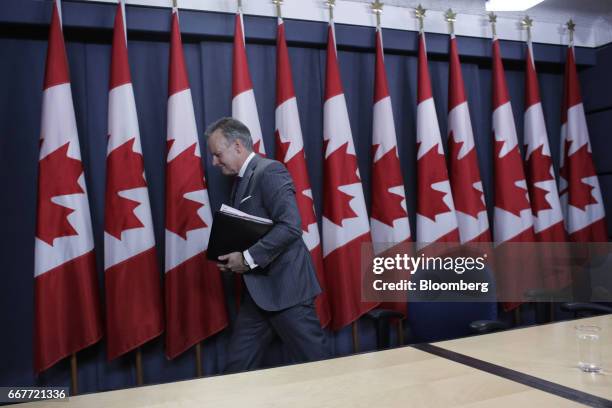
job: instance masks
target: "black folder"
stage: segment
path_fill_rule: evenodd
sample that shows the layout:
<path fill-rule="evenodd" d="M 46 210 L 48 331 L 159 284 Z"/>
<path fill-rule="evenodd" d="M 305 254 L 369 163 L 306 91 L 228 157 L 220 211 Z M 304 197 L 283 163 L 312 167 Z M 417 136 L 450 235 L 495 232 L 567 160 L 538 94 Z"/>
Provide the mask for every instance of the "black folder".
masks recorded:
<path fill-rule="evenodd" d="M 241 252 L 247 249 L 253 245 L 273 227 L 273 224 L 230 213 L 219 211 L 215 211 L 207 253 L 208 260 L 218 261 L 218 257 L 233 252 Z"/>

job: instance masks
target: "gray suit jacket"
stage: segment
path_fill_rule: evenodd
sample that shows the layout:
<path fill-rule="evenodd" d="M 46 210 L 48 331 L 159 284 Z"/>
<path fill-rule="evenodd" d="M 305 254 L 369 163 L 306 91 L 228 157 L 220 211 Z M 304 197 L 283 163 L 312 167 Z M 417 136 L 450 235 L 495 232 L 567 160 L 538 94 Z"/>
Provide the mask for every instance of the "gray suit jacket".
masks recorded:
<path fill-rule="evenodd" d="M 251 297 L 260 308 L 269 311 L 282 310 L 313 298 L 321 292 L 309 252 L 302 238 L 301 221 L 295 197 L 295 189 L 290 174 L 282 163 L 256 155 L 248 165 L 243 177 L 237 188 L 233 206 L 247 213 L 273 220 L 274 226 L 270 231 L 248 250 L 258 267 L 244 274 L 244 280 Z"/>

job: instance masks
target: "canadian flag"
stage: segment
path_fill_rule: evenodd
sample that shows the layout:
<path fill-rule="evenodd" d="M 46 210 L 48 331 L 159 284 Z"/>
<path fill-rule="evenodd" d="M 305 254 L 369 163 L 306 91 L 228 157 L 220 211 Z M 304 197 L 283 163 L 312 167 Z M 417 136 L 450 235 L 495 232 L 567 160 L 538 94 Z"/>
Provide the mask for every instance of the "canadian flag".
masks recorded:
<path fill-rule="evenodd" d="M 406 204 L 404 185 L 397 148 L 397 142 L 391 100 L 388 89 L 387 79 L 384 61 L 384 49 L 381 29 L 377 26 L 376 33 L 376 50 L 373 119 L 372 154 L 372 190 L 371 194 L 372 204 L 370 220 L 372 238 L 374 245 L 374 253 L 378 254 L 391 248 L 392 244 L 399 244 L 411 241 L 411 233 Z M 406 315 L 407 303 L 386 303 L 382 307 L 396 310 Z"/>
<path fill-rule="evenodd" d="M 240 9 L 235 17 L 234 45 L 233 50 L 232 91 L 232 117 L 239 120 L 247 126 L 250 132 L 253 143 L 254 151 L 265 157 L 265 147 L 263 141 L 262 134 L 253 87 L 249 70 L 245 45 L 245 39 L 243 25 L 243 15 Z"/>
<path fill-rule="evenodd" d="M 107 345 L 107 356 L 109 360 L 117 357 L 139 346 L 157 336 L 163 331 L 163 315 L 160 280 L 152 219 L 142 152 L 136 108 L 128 61 L 124 2 L 119 1 L 114 24 L 108 111 L 108 130 L 105 208 L 105 225 L 104 229 Z"/>
<path fill-rule="evenodd" d="M 168 146 L 166 171 L 165 271 L 166 339 L 166 354 L 168 358 L 174 358 L 195 344 L 225 328 L 228 322 L 221 276 L 216 264 L 207 260 L 206 255 L 212 223 L 212 215 L 202 162 L 192 98 L 185 64 L 179 24 L 178 10 L 174 8 L 172 13 L 169 73 L 169 94 L 167 112 L 167 142 Z"/>
<path fill-rule="evenodd" d="M 536 240 L 542 242 L 564 242 L 566 238 L 561 207 L 552 161 L 540 96 L 537 76 L 535 68 L 532 44 L 529 40 L 527 46 L 526 68 L 525 73 L 525 109 L 524 120 L 525 166 L 526 177 L 533 216 L 534 231 Z"/>
<path fill-rule="evenodd" d="M 504 300 L 503 305 L 506 311 L 520 306 L 526 290 L 537 287 L 541 284 L 537 272 L 538 264 L 535 258 L 524 259 L 514 256 L 511 246 L 503 246 L 499 244 L 511 242 L 531 242 L 535 241 L 532 214 L 523 167 L 516 134 L 516 130 L 501 57 L 499 41 L 494 35 L 492 46 L 492 79 L 492 105 L 493 109 L 492 120 L 494 139 L 494 156 L 493 160 L 495 188 L 494 231 L 494 240 L 498 246 L 495 259 L 496 265 L 498 295 Z"/>
<path fill-rule="evenodd" d="M 512 109 L 508 92 L 498 39 L 494 36 L 492 45 L 493 107 L 492 119 L 494 138 L 494 152 L 495 196 L 494 221 L 494 239 L 495 243 L 509 242 L 533 242 L 535 238 L 533 231 L 533 220 L 521 156 L 519 149 Z"/>
<path fill-rule="evenodd" d="M 450 54 L 448 104 L 448 140 L 450 179 L 456 210 L 456 215 L 461 243 L 474 242 L 491 242 L 487 211 L 474 140 L 469 110 L 455 35 L 451 33 L 450 40 Z"/>
<path fill-rule="evenodd" d="M 246 125 L 250 132 L 253 144 L 253 151 L 265 157 L 266 155 L 253 87 L 249 70 L 246 51 L 242 9 L 240 7 L 235 17 L 235 23 L 233 53 L 232 80 L 232 116 Z M 235 297 L 236 309 L 239 309 L 242 295 L 243 285 L 242 276 L 236 274 L 234 279 L 235 285 Z"/>
<path fill-rule="evenodd" d="M 330 325 L 334 331 L 351 323 L 376 306 L 376 303 L 361 302 L 361 256 L 362 246 L 371 244 L 370 228 L 349 120 L 338 64 L 333 22 L 328 26 L 328 37 L 323 121 L 324 125 L 324 197 L 322 227 L 323 231 L 323 251 L 326 280 L 332 317 Z"/>
<path fill-rule="evenodd" d="M 302 222 L 302 237 L 310 252 L 320 285 L 323 291 L 315 300 L 315 305 L 322 327 L 326 326 L 331 320 L 324 275 L 321 242 L 314 205 L 312 192 L 307 170 L 304 146 L 288 51 L 285 36 L 285 27 L 283 21 L 280 17 L 278 21 L 277 44 L 277 69 L 276 110 L 275 114 L 276 126 L 275 136 L 276 142 L 276 159 L 284 163 L 292 177 L 296 188 L 296 199 Z"/>
<path fill-rule="evenodd" d="M 607 228 L 601 191 L 593 162 L 590 143 L 578 77 L 576 69 L 573 44 L 569 45 L 567 53 L 567 59 L 565 68 L 564 93 L 562 113 L 560 179 L 560 197 L 567 231 L 571 240 L 575 242 L 607 242 Z"/>
<path fill-rule="evenodd" d="M 40 144 L 34 270 L 34 369 L 37 374 L 53 365 L 65 357 L 99 341 L 102 336 L 102 326 L 99 306 L 98 281 L 95 266 L 94 244 L 87 191 L 82 163 L 61 21 L 61 3 L 57 0 L 53 4 L 44 82 Z"/>
<path fill-rule="evenodd" d="M 426 50 L 425 35 L 422 30 L 419 35 L 418 62 L 417 123 L 417 182 L 418 186 L 417 205 L 417 242 L 427 244 L 435 242 L 460 242 L 459 234 L 453 199 L 446 164 L 431 86 Z"/>

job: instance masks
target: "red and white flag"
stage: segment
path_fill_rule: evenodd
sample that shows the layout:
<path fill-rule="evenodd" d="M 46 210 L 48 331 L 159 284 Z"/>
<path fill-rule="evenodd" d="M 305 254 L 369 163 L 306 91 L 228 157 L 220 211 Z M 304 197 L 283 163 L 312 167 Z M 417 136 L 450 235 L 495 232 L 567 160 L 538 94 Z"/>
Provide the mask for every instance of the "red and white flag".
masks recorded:
<path fill-rule="evenodd" d="M 37 374 L 50 367 L 60 360 L 100 340 L 102 333 L 97 277 L 95 265 L 94 244 L 88 198 L 81 156 L 72 97 L 67 58 L 62 31 L 60 1 L 56 0 L 53 4 L 44 82 L 40 144 L 34 270 L 34 369 Z"/>
<path fill-rule="evenodd" d="M 192 99 L 184 57 L 179 25 L 178 11 L 175 7 L 172 14 L 169 74 L 169 94 L 167 116 L 167 139 L 168 147 L 166 171 L 165 278 L 166 322 L 166 354 L 168 358 L 174 358 L 195 344 L 225 328 L 228 323 L 223 287 L 220 272 L 214 262 L 208 261 L 206 255 L 212 223 L 212 215 L 202 162 Z"/>
<path fill-rule="evenodd" d="M 245 45 L 245 38 L 243 26 L 243 15 L 240 9 L 235 17 L 234 45 L 233 50 L 232 91 L 232 116 L 246 125 L 250 132 L 253 143 L 254 152 L 258 153 L 265 157 L 265 147 L 263 141 L 262 134 L 253 87 L 249 70 Z"/>
<path fill-rule="evenodd" d="M 355 321 L 362 315 L 375 307 L 377 303 L 361 302 L 361 253 L 363 245 L 371 244 L 370 229 L 361 180 L 358 169 L 357 160 L 338 63 L 333 22 L 328 26 L 326 73 L 323 120 L 324 124 L 324 197 L 322 227 L 324 264 L 332 318 L 330 325 L 333 330 L 339 329 Z"/>
<path fill-rule="evenodd" d="M 453 195 L 461 243 L 474 242 L 491 242 L 487 211 L 473 134 L 469 110 L 455 35 L 451 33 L 450 40 L 450 56 L 448 102 L 448 140 L 450 179 Z"/>
<path fill-rule="evenodd" d="M 288 51 L 285 36 L 285 27 L 283 21 L 280 17 L 278 21 L 277 44 L 277 68 L 276 109 L 275 113 L 276 127 L 275 135 L 276 143 L 276 159 L 285 164 L 293 179 L 296 190 L 296 199 L 302 222 L 302 237 L 310 252 L 320 285 L 323 291 L 315 300 L 315 305 L 322 327 L 326 326 L 331 320 L 324 275 L 321 241 L 315 212 L 312 192 L 307 170 L 304 146 Z"/>
<path fill-rule="evenodd" d="M 114 26 L 108 111 L 108 132 L 105 207 L 105 225 L 104 230 L 107 345 L 107 356 L 109 360 L 124 354 L 161 334 L 163 330 L 163 315 L 159 269 L 150 204 L 144 166 L 137 115 L 128 59 L 124 4 L 121 0 L 117 7 Z"/>
<path fill-rule="evenodd" d="M 266 155 L 253 87 L 249 70 L 246 52 L 243 15 L 240 7 L 235 17 L 232 76 L 232 117 L 240 121 L 247 126 L 250 132 L 253 144 L 253 151 L 265 157 Z M 235 294 L 236 309 L 239 309 L 242 296 L 243 286 L 242 275 L 236 274 L 234 279 L 235 283 Z"/>
<path fill-rule="evenodd" d="M 372 154 L 372 184 L 371 201 L 372 205 L 370 218 L 371 232 L 375 254 L 380 254 L 396 245 L 412 241 L 406 203 L 404 185 L 397 148 L 397 140 L 384 60 L 384 49 L 381 29 L 377 26 L 376 33 L 376 50 L 373 119 Z M 406 315 L 407 303 L 386 303 L 382 306 L 387 309 L 394 309 Z"/>
<path fill-rule="evenodd" d="M 607 242 L 607 228 L 601 191 L 592 158 L 592 153 L 576 67 L 573 44 L 569 44 L 565 72 L 561 135 L 560 190 L 560 196 L 566 227 L 570 240 L 576 242 Z"/>
<path fill-rule="evenodd" d="M 533 220 L 521 156 L 519 149 L 514 119 L 502 62 L 499 40 L 494 36 L 492 46 L 492 74 L 493 78 L 492 103 L 493 110 L 492 121 L 494 140 L 494 170 L 495 192 L 494 225 L 494 239 L 495 243 L 510 242 L 533 242 L 535 237 L 533 231 Z"/>
<path fill-rule="evenodd" d="M 525 87 L 524 142 L 526 147 L 525 164 L 525 171 L 533 217 L 534 230 L 536 240 L 540 242 L 562 242 L 566 241 L 566 235 L 551 155 L 539 90 L 538 80 L 535 67 L 531 41 L 527 41 L 527 48 Z"/>
<path fill-rule="evenodd" d="M 516 257 L 516 251 L 512 251 L 513 246 L 501 246 L 502 243 L 531 242 L 535 240 L 532 214 L 521 155 L 519 149 L 514 119 L 502 62 L 499 40 L 494 35 L 492 46 L 492 109 L 492 121 L 494 140 L 494 155 L 493 159 L 495 190 L 494 225 L 494 240 L 498 246 L 495 259 L 496 267 L 498 296 L 504 300 L 503 305 L 506 310 L 514 309 L 522 303 L 525 292 L 529 289 L 539 287 L 541 283 L 537 271 L 539 266 L 535 258 L 525 259 Z"/>
<path fill-rule="evenodd" d="M 417 123 L 417 213 L 416 217 L 417 227 L 417 242 L 425 244 L 436 242 L 459 242 L 460 238 L 445 158 L 434 102 L 430 78 L 426 50 L 425 35 L 422 30 L 419 35 L 418 62 Z"/>

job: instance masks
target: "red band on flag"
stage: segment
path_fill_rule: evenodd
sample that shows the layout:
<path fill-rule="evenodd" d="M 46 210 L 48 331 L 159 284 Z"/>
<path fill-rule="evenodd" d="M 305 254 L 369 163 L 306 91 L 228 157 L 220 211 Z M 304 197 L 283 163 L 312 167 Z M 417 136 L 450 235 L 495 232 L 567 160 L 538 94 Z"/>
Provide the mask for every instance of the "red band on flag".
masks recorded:
<path fill-rule="evenodd" d="M 452 37 L 450 41 L 449 82 L 456 85 L 454 86 L 449 86 L 448 109 L 449 112 L 455 107 L 462 103 L 467 101 L 465 93 L 464 84 L 459 57 L 456 38 Z"/>
<path fill-rule="evenodd" d="M 202 252 L 166 273 L 165 285 L 166 315 L 167 324 L 166 339 L 166 354 L 168 358 L 172 359 L 206 338 L 219 332 L 227 326 L 227 317 L 224 305 L 224 293 L 216 289 L 223 284 L 215 263 L 207 261 L 205 253 Z"/>
<path fill-rule="evenodd" d="M 178 15 L 175 11 L 172 15 L 171 30 L 171 36 L 170 59 L 172 62 L 169 67 L 169 73 L 168 94 L 172 95 L 181 91 L 189 88 L 189 85 L 187 71 L 185 66 L 181 35 L 178 22 Z"/>
<path fill-rule="evenodd" d="M 526 83 L 525 104 L 525 110 L 529 107 L 541 101 L 540 97 L 538 81 L 536 71 L 535 71 L 533 58 L 530 49 L 528 48 L 526 64 L 526 68 L 525 79 Z"/>
<path fill-rule="evenodd" d="M 112 60 L 110 76 L 110 85 L 109 90 L 124 84 L 131 83 L 130 68 L 129 70 L 128 56 L 125 32 L 123 12 L 120 1 L 117 6 L 114 24 L 112 54 Z"/>
<path fill-rule="evenodd" d="M 243 31 L 241 14 L 239 12 L 235 17 L 234 45 L 233 52 L 233 57 L 234 61 L 233 66 L 232 96 L 235 96 L 243 92 L 253 88 L 249 71 L 244 40 L 244 31 Z"/>
<path fill-rule="evenodd" d="M 49 37 L 44 84 L 45 90 L 53 86 L 70 82 L 68 64 L 62 30 L 59 18 L 58 7 L 54 0 L 53 6 L 51 22 L 50 26 Z"/>
<path fill-rule="evenodd" d="M 277 48 L 277 62 L 276 66 L 277 70 L 277 79 L 276 102 L 277 107 L 285 101 L 295 96 L 294 88 L 288 53 L 285 36 L 285 27 L 283 23 L 278 25 Z"/>
<path fill-rule="evenodd" d="M 370 242 L 370 234 L 367 233 L 342 246 L 325 256 L 324 260 L 325 270 L 334 272 L 326 274 L 329 292 L 328 297 L 332 314 L 330 325 L 331 330 L 338 330 L 350 324 L 378 305 L 372 302 L 362 302 L 361 271 L 361 246 Z"/>
<path fill-rule="evenodd" d="M 343 94 L 343 89 L 340 76 L 334 33 L 332 25 L 329 25 L 328 30 L 327 60 L 326 67 L 326 71 L 325 94 L 324 99 L 327 100 L 337 95 Z"/>
<path fill-rule="evenodd" d="M 107 299 L 106 304 L 107 326 L 107 356 L 109 361 L 145 343 L 161 334 L 163 330 L 163 322 L 161 313 L 151 313 L 151 311 L 162 311 L 161 296 L 148 296 L 152 293 L 161 293 L 160 277 L 157 271 L 157 259 L 154 247 L 149 250 L 141 253 L 107 269 L 105 275 Z"/>
<path fill-rule="evenodd" d="M 389 95 L 387 79 L 385 67 L 384 62 L 384 58 L 382 42 L 382 35 L 378 29 L 376 32 L 376 51 L 375 74 L 374 102 L 375 103 Z"/>
<path fill-rule="evenodd" d="M 35 356 L 34 361 L 36 374 L 50 367 L 60 360 L 79 350 L 95 343 L 102 337 L 102 330 L 94 252 L 92 251 L 63 264 L 35 278 L 34 286 L 35 296 Z"/>
<path fill-rule="evenodd" d="M 492 100 L 493 104 L 492 108 L 494 110 L 506 103 L 510 101 L 503 65 L 500 48 L 499 41 L 500 40 L 494 39 L 492 47 L 492 64 L 493 86 L 493 98 Z"/>
<path fill-rule="evenodd" d="M 419 80 L 417 94 L 417 104 L 422 102 L 428 99 L 433 97 L 431 86 L 430 76 L 428 66 L 428 62 L 426 50 L 425 38 L 423 33 L 419 34 L 418 59 L 418 76 Z"/>
<path fill-rule="evenodd" d="M 564 76 L 564 88 L 562 109 L 561 116 L 561 123 L 567 123 L 567 113 L 568 109 L 582 102 L 580 86 L 575 61 L 574 51 L 573 47 L 568 47 L 567 52 L 567 57 Z"/>

